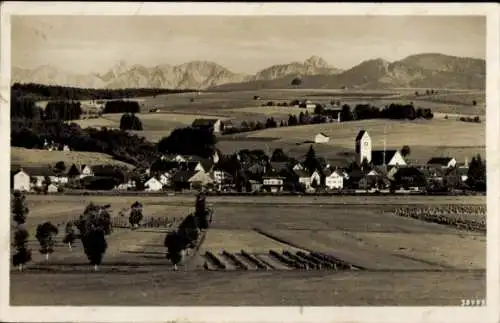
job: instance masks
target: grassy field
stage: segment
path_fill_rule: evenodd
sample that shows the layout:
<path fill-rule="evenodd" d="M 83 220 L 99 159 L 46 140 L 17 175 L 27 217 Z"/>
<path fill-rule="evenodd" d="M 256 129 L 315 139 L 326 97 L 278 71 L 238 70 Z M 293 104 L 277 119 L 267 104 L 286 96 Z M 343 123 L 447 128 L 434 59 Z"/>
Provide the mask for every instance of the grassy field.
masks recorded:
<path fill-rule="evenodd" d="M 175 129 L 191 125 L 194 120 L 198 118 L 220 118 L 225 119 L 225 117 L 193 114 L 171 113 L 144 113 L 135 114 L 141 120 L 143 127 L 143 131 L 133 131 L 136 135 L 144 137 L 149 140 L 155 142 L 165 136 L 167 136 Z M 79 125 L 83 128 L 93 127 L 98 128 L 103 127 L 119 129 L 120 123 L 121 113 L 116 114 L 105 114 L 98 118 L 92 119 L 85 119 L 70 121 Z"/>
<path fill-rule="evenodd" d="M 109 164 L 125 166 L 125 167 L 132 168 L 133 166 L 129 164 L 116 160 L 107 154 L 91 152 L 65 151 L 53 151 L 33 149 L 28 149 L 16 147 L 11 147 L 11 164 L 29 166 L 45 166 L 49 164 L 53 165 L 58 162 L 62 161 L 69 166 L 74 163 L 79 164 L 94 165 Z"/>
<path fill-rule="evenodd" d="M 340 160 L 354 160 L 354 140 L 358 132 L 363 129 L 369 132 L 372 139 L 372 149 L 384 149 L 384 127 L 386 127 L 386 149 L 400 149 L 404 145 L 410 145 L 411 153 L 407 159 L 411 162 L 425 163 L 432 157 L 443 157 L 452 156 L 462 163 L 466 158 L 470 161 L 471 157 L 477 154 L 485 155 L 485 128 L 484 124 L 469 123 L 446 120 L 413 121 L 377 120 L 363 120 L 342 123 L 334 123 L 277 128 L 233 135 L 231 136 L 233 140 L 225 139 L 219 141 L 218 146 L 224 153 L 231 153 L 241 149 L 262 149 L 271 151 L 276 148 L 282 148 L 285 152 L 294 157 L 303 157 L 311 144 L 305 141 L 312 141 L 317 133 L 322 132 L 330 137 L 330 141 L 325 144 L 312 144 L 317 154 L 326 158 L 331 161 Z M 272 138 L 264 142 L 260 141 L 267 138 Z"/>
<path fill-rule="evenodd" d="M 422 305 L 458 304 L 461 297 L 485 296 L 485 253 L 486 243 L 484 234 L 462 231 L 441 225 L 393 215 L 389 213 L 395 205 L 485 204 L 485 197 L 465 197 L 458 200 L 453 197 L 347 197 L 210 197 L 206 200 L 215 210 L 214 219 L 199 252 L 177 272 L 172 272 L 164 254 L 163 240 L 166 230 L 161 228 L 136 230 L 116 229 L 108 238 L 108 248 L 101 271 L 88 274 L 87 260 L 79 244 L 71 251 L 60 243 L 47 265 L 37 252 L 37 242 L 31 239 L 30 246 L 34 252 L 34 258 L 26 273 L 11 272 L 11 304 L 16 305 L 279 305 Z M 273 271 L 260 273 L 255 271 L 235 271 L 213 272 L 200 269 L 201 255 L 206 251 L 217 253 L 223 251 L 238 252 L 242 249 L 255 253 L 265 253 L 269 250 L 297 250 L 293 247 L 331 253 L 346 261 L 363 266 L 366 270 L 353 272 L 297 271 Z M 184 196 L 160 197 L 124 197 L 46 196 L 30 195 L 27 199 L 30 210 L 27 223 L 32 229 L 43 220 L 63 221 L 79 214 L 88 202 L 111 203 L 113 215 L 137 200 L 143 203 L 145 216 L 180 218 L 193 210 L 194 197 Z M 260 234 L 255 228 L 280 238 L 282 241 Z M 460 280 L 460 284 L 453 284 L 451 279 Z M 47 298 L 48 292 L 57 296 Z"/>

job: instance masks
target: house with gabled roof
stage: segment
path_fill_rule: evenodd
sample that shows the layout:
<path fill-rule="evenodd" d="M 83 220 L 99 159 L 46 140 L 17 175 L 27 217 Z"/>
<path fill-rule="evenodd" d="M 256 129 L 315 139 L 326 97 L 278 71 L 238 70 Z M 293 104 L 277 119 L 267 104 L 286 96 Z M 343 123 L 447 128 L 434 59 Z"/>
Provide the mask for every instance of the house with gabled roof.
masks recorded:
<path fill-rule="evenodd" d="M 263 179 L 262 186 L 263 189 L 272 192 L 281 192 L 283 189 L 284 183 L 286 178 L 279 173 L 280 172 L 273 171 L 269 171 L 261 178 Z"/>
<path fill-rule="evenodd" d="M 298 183 L 304 186 L 306 190 L 310 188 L 311 184 L 311 174 L 304 170 L 295 170 L 294 173 L 295 177 L 296 176 Z"/>
<path fill-rule="evenodd" d="M 346 178 L 347 173 L 346 175 L 341 169 L 329 169 L 325 171 L 325 185 L 328 189 L 332 190 L 339 189 L 343 189 L 344 185 L 344 181 Z"/>
<path fill-rule="evenodd" d="M 154 191 L 158 191 L 162 190 L 163 186 L 163 185 L 159 179 L 157 177 L 153 176 L 147 180 L 144 184 L 145 188 L 145 191 L 151 192 Z"/>
<path fill-rule="evenodd" d="M 375 150 L 371 152 L 371 161 L 372 165 L 377 166 L 385 165 L 388 166 L 403 166 L 407 165 L 406 161 L 398 150 Z"/>

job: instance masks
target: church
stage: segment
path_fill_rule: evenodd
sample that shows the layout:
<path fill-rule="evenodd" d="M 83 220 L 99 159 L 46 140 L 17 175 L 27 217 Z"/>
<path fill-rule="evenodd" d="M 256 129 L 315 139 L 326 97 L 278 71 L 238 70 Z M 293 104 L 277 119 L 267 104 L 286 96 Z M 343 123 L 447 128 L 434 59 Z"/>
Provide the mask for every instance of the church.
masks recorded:
<path fill-rule="evenodd" d="M 355 142 L 355 151 L 357 155 L 357 161 L 360 165 L 366 159 L 368 163 L 370 163 L 374 166 L 403 166 L 407 165 L 404 159 L 399 150 L 388 150 L 384 148 L 383 150 L 372 150 L 372 140 L 368 132 L 364 130 L 361 130 L 356 137 Z"/>

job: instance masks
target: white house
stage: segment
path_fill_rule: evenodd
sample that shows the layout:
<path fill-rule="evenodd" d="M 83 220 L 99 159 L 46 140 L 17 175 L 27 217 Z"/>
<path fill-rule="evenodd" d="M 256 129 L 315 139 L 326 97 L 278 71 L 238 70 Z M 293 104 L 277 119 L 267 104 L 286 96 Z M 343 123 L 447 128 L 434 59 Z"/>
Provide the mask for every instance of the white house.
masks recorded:
<path fill-rule="evenodd" d="M 342 189 L 343 187 L 344 179 L 344 175 L 341 171 L 337 170 L 335 170 L 325 177 L 325 186 L 331 190 L 336 189 Z"/>
<path fill-rule="evenodd" d="M 198 171 L 187 181 L 192 184 L 190 185 L 195 185 L 206 186 L 206 185 L 214 183 L 214 179 L 207 173 L 204 171 Z"/>
<path fill-rule="evenodd" d="M 328 143 L 330 139 L 326 134 L 319 132 L 321 133 L 316 134 L 314 138 L 314 142 L 317 143 Z"/>
<path fill-rule="evenodd" d="M 298 163 L 294 165 L 292 169 L 294 170 L 292 171 L 299 171 L 304 170 L 304 166 L 300 163 Z"/>
<path fill-rule="evenodd" d="M 159 180 L 161 184 L 165 186 L 166 185 L 171 185 L 171 182 L 172 176 L 169 172 L 165 172 L 159 176 Z"/>
<path fill-rule="evenodd" d="M 233 179 L 233 176 L 227 172 L 223 170 L 219 169 L 217 169 L 213 171 L 213 174 L 215 183 L 220 184 L 226 181 L 229 181 Z"/>
<path fill-rule="evenodd" d="M 55 184 L 51 183 L 52 184 L 48 185 L 47 190 L 48 193 L 54 193 L 58 192 L 58 188 Z"/>
<path fill-rule="evenodd" d="M 163 184 L 156 178 L 155 177 L 151 177 L 148 181 L 145 182 L 145 191 L 150 191 L 148 192 L 155 191 L 159 191 L 163 188 Z"/>
<path fill-rule="evenodd" d="M 13 176 L 13 188 L 14 190 L 25 191 L 29 191 L 30 189 L 30 176 L 25 172 L 21 169 Z"/>
<path fill-rule="evenodd" d="M 63 147 L 63 151 L 71 151 L 68 145 L 64 145 Z"/>
<path fill-rule="evenodd" d="M 457 162 L 455 158 L 449 157 L 432 157 L 427 163 L 428 165 L 432 165 L 439 166 L 442 168 L 452 168 L 456 166 Z"/>
<path fill-rule="evenodd" d="M 88 165 L 82 165 L 81 167 L 80 178 L 84 178 L 89 176 L 93 176 L 94 174 L 91 167 Z"/>
<path fill-rule="evenodd" d="M 306 190 L 310 188 L 311 184 L 311 176 L 306 172 L 302 170 L 296 170 L 295 173 L 297 175 L 299 183 L 305 186 Z"/>
<path fill-rule="evenodd" d="M 261 186 L 265 186 L 268 187 L 270 191 L 274 193 L 277 192 L 282 191 L 284 181 L 283 177 L 279 176 L 269 175 L 263 177 L 263 185 Z"/>

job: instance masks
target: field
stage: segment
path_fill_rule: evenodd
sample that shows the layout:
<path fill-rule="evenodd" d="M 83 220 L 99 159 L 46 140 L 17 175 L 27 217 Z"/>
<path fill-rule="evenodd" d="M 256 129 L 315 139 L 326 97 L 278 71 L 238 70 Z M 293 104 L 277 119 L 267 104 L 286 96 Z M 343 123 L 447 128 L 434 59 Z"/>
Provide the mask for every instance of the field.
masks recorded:
<path fill-rule="evenodd" d="M 330 137 L 330 141 L 325 144 L 313 144 L 317 154 L 331 161 L 354 158 L 354 140 L 358 132 L 362 129 L 367 130 L 371 136 L 373 149 L 384 149 L 384 127 L 386 127 L 386 149 L 400 149 L 404 145 L 410 145 L 411 153 L 407 160 L 414 162 L 424 163 L 434 156 L 452 156 L 462 163 L 466 158 L 470 161 L 471 157 L 477 154 L 485 155 L 485 128 L 483 124 L 459 122 L 444 120 L 397 121 L 393 120 L 363 120 L 349 122 L 277 128 L 233 135 L 231 140 L 224 138 L 218 144 L 220 149 L 225 152 L 233 152 L 239 149 L 267 149 L 281 148 L 290 155 L 296 157 L 301 157 L 305 155 L 311 144 L 305 141 L 312 141 L 317 133 L 322 132 Z"/>
<path fill-rule="evenodd" d="M 216 117 L 231 119 L 237 126 L 243 121 L 263 121 L 272 116 L 276 121 L 287 120 L 290 113 L 297 114 L 305 110 L 294 107 L 270 107 L 264 106 L 268 101 L 279 102 L 289 102 L 295 99 L 308 99 L 316 103 L 320 102 L 325 103 L 333 100 L 353 106 L 358 103 L 368 103 L 380 106 L 390 103 L 413 103 L 418 107 L 431 108 L 435 114 L 434 120 L 407 122 L 403 121 L 371 120 L 348 122 L 337 124 L 325 124 L 273 129 L 229 136 L 220 136 L 218 146 L 223 153 L 228 154 L 243 149 L 262 149 L 271 153 L 274 148 L 281 148 L 292 157 L 303 157 L 310 145 L 303 142 L 313 140 L 313 136 L 319 132 L 324 132 L 332 138 L 328 144 L 314 144 L 317 153 L 332 161 L 351 161 L 353 157 L 354 137 L 361 128 L 369 131 L 374 141 L 373 145 L 374 149 L 381 149 L 383 145 L 383 126 L 387 123 L 387 149 L 399 149 L 404 145 L 409 145 L 412 151 L 408 161 L 423 163 L 433 156 L 452 156 L 461 162 L 477 154 L 485 155 L 485 123 L 477 124 L 456 121 L 462 115 L 472 116 L 479 115 L 484 121 L 485 105 L 485 91 L 439 89 L 439 93 L 427 96 L 415 96 L 415 90 L 424 93 L 426 89 L 397 89 L 382 91 L 355 90 L 349 91 L 336 90 L 290 89 L 288 90 L 272 90 L 188 93 L 164 95 L 139 99 L 143 112 L 138 115 L 142 122 L 144 130 L 133 132 L 154 142 L 169 134 L 173 129 L 191 124 L 196 117 Z M 118 127 L 121 114 L 109 114 L 97 119 L 81 120 L 76 121 L 83 127 L 95 126 Z M 159 109 L 161 112 L 149 113 L 150 109 Z M 477 106 L 472 105 L 473 100 L 477 100 Z M 259 100 L 255 100 L 253 96 L 259 96 Z"/>
<path fill-rule="evenodd" d="M 144 131 L 133 131 L 138 135 L 144 137 L 149 140 L 154 142 L 158 141 L 163 137 L 168 136 L 172 130 L 190 125 L 196 119 L 202 117 L 208 118 L 212 117 L 225 119 L 224 117 L 192 114 L 170 113 L 163 113 L 142 113 L 136 114 L 142 122 Z M 105 114 L 100 117 L 93 119 L 85 119 L 70 121 L 78 124 L 83 128 L 93 127 L 98 128 L 103 127 L 119 129 L 121 114 Z"/>
<path fill-rule="evenodd" d="M 36 241 L 30 243 L 35 257 L 25 273 L 11 271 L 11 305 L 18 305 L 282 305 L 459 305 L 461 298 L 485 297 L 485 262 L 486 238 L 484 234 L 459 230 L 451 227 L 393 215 L 390 211 L 397 206 L 423 207 L 454 204 L 485 205 L 485 197 L 464 197 L 459 200 L 453 197 L 361 197 L 345 196 L 336 198 L 326 197 L 208 197 L 207 202 L 215 210 L 213 222 L 198 252 L 188 257 L 178 272 L 170 271 L 171 266 L 164 257 L 163 239 L 167 228 L 143 228 L 133 231 L 118 228 L 107 238 L 109 247 L 100 271 L 90 273 L 80 244 L 70 252 L 66 246 L 59 244 L 48 265 L 38 253 Z M 28 223 L 32 231 L 40 221 L 49 220 L 60 223 L 79 214 L 88 202 L 110 203 L 115 217 L 138 197 L 40 196 L 31 194 L 27 199 L 29 208 Z M 297 270 L 277 259 L 270 251 L 297 254 L 312 251 L 331 255 L 355 267 L 350 269 Z M 193 210 L 194 197 L 190 196 L 140 197 L 145 217 L 166 217 L 179 219 Z M 245 251 L 267 264 L 267 270 L 258 270 L 243 256 Z M 217 270 L 207 257 L 207 251 L 226 264 L 225 270 Z M 237 262 L 249 264 L 247 270 L 238 270 Z"/>
<path fill-rule="evenodd" d="M 11 147 L 11 165 L 38 166 L 45 166 L 49 164 L 53 165 L 62 160 L 66 165 L 70 165 L 74 163 L 82 165 L 92 165 L 109 164 L 126 166 L 130 168 L 134 166 L 117 160 L 106 154 L 91 152 L 68 151 L 70 152 L 62 151 L 53 151 L 33 149 L 28 149 L 16 147 Z"/>

